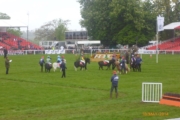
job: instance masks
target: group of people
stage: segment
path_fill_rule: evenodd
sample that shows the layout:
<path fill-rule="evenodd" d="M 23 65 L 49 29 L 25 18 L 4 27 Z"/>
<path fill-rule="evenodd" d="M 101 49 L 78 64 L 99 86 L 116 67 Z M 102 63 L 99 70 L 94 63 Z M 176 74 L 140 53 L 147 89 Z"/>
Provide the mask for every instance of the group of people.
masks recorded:
<path fill-rule="evenodd" d="M 120 78 L 117 74 L 116 71 L 113 71 L 113 74 L 110 79 L 111 83 L 110 96 L 111 99 L 112 97 L 112 95 L 114 88 L 115 90 L 116 95 L 115 95 L 117 99 L 118 95 L 118 82 Z M 142 59 L 139 54 L 133 55 L 135 54 L 132 54 L 130 60 L 130 66 L 132 66 L 134 70 L 134 66 L 132 65 L 136 65 L 138 71 L 141 72 L 141 69 Z M 125 56 L 121 57 L 120 62 L 120 66 L 121 64 L 122 69 L 126 69 L 125 68 L 126 59 L 123 57 Z M 115 59 L 115 57 L 112 57 L 112 59 Z"/>
<path fill-rule="evenodd" d="M 59 54 L 57 57 L 57 61 L 56 61 L 59 65 L 59 66 L 62 71 L 62 77 L 61 75 L 62 79 L 64 77 L 66 77 L 65 71 L 67 68 L 65 62 L 64 56 L 61 57 Z M 48 55 L 46 59 L 46 61 L 45 63 L 44 57 L 43 55 L 39 61 L 39 63 L 41 67 L 41 72 L 43 72 L 43 67 L 46 62 L 49 66 L 53 66 L 52 65 L 51 59 L 52 60 L 50 56 Z"/>
<path fill-rule="evenodd" d="M 111 60 L 119 61 L 119 66 L 120 64 L 121 71 L 126 71 L 127 73 L 127 67 L 126 69 L 127 65 L 125 65 L 130 63 L 130 67 L 131 69 L 132 67 L 134 72 L 135 70 L 135 69 L 140 72 L 141 72 L 141 67 L 142 59 L 139 54 L 132 54 L 130 58 L 130 62 L 129 61 L 129 55 L 128 58 L 125 54 L 125 56 L 122 56 L 119 58 L 118 59 L 116 54 L 113 54 Z M 109 59 L 107 54 L 105 54 L 104 63 L 109 63 Z"/>
<path fill-rule="evenodd" d="M 142 59 L 139 54 L 136 55 L 132 54 L 130 62 L 130 67 L 133 68 L 133 71 L 138 70 L 140 73 L 141 71 L 141 69 Z"/>
<path fill-rule="evenodd" d="M 113 74 L 110 79 L 111 83 L 110 96 L 111 99 L 112 97 L 112 93 L 115 88 L 116 97 L 117 99 L 118 95 L 118 82 L 120 78 L 117 74 L 116 71 L 113 71 Z M 136 55 L 132 55 L 130 59 L 130 66 L 137 65 L 137 66 L 139 69 L 139 71 L 141 71 L 141 67 L 142 59 L 138 54 Z M 66 77 L 65 70 L 67 69 L 66 65 L 64 61 L 64 56 L 62 56 L 62 57 L 58 55 L 57 57 L 57 61 L 56 62 L 60 64 L 60 68 L 62 69 L 62 74 L 61 78 Z M 43 72 L 43 68 L 44 64 L 46 63 L 50 65 L 52 64 L 51 61 L 52 60 L 50 56 L 47 56 L 46 61 L 47 62 L 45 62 L 44 57 L 43 55 L 39 61 L 39 63 L 41 67 L 41 72 Z M 4 55 L 5 61 L 6 73 L 7 75 L 9 70 L 10 64 L 11 61 L 8 59 L 7 54 L 8 52 L 6 48 L 4 48 Z M 120 60 L 120 64 L 122 68 L 122 69 L 126 69 L 125 66 L 126 60 L 123 55 L 123 58 L 122 56 Z M 82 54 L 81 57 L 80 61 L 83 63 L 85 63 L 84 57 Z M 114 56 L 113 54 L 112 59 L 116 60 L 117 59 L 115 55 Z M 106 54 L 105 60 L 106 62 L 108 58 Z"/>

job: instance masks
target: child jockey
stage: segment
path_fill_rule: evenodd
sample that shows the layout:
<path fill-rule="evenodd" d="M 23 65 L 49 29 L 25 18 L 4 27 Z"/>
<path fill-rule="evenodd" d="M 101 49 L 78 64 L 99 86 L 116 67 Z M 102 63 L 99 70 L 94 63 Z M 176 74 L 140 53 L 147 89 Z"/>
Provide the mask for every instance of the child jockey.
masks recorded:
<path fill-rule="evenodd" d="M 134 64 L 135 64 L 136 60 L 137 59 L 133 56 L 135 55 L 132 55 L 131 60 L 131 65 Z"/>
<path fill-rule="evenodd" d="M 106 53 L 105 55 L 105 58 L 104 63 L 109 63 L 108 57 Z"/>
<path fill-rule="evenodd" d="M 47 63 L 50 64 L 51 64 L 51 59 L 49 55 L 46 60 Z"/>
<path fill-rule="evenodd" d="M 85 64 L 84 56 L 82 54 L 80 61 L 81 62 L 84 64 Z"/>
<path fill-rule="evenodd" d="M 61 58 L 58 54 L 57 59 L 57 63 L 59 63 L 60 65 L 61 61 Z"/>

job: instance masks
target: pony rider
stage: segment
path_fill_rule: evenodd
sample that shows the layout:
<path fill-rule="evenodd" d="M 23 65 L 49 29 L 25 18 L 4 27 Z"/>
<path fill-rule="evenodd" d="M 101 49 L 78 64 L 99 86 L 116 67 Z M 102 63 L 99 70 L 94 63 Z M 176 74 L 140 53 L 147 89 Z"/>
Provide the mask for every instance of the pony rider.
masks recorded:
<path fill-rule="evenodd" d="M 61 57 L 58 55 L 57 58 L 57 62 L 59 66 L 60 66 L 60 65 L 62 61 Z"/>
<path fill-rule="evenodd" d="M 80 60 L 80 64 L 85 64 L 84 56 L 82 55 Z"/>
<path fill-rule="evenodd" d="M 114 53 L 112 56 L 112 60 L 116 60 L 116 55 Z"/>
<path fill-rule="evenodd" d="M 110 63 L 109 62 L 108 57 L 106 52 L 105 57 L 104 64 Z"/>
<path fill-rule="evenodd" d="M 63 55 L 61 58 L 61 62 L 63 60 L 66 65 L 66 60 Z"/>
<path fill-rule="evenodd" d="M 136 60 L 135 56 L 133 55 L 132 54 L 131 61 L 131 65 L 134 64 L 135 64 Z"/>
<path fill-rule="evenodd" d="M 50 66 L 51 64 L 51 57 L 49 55 L 46 60 L 46 61 Z"/>

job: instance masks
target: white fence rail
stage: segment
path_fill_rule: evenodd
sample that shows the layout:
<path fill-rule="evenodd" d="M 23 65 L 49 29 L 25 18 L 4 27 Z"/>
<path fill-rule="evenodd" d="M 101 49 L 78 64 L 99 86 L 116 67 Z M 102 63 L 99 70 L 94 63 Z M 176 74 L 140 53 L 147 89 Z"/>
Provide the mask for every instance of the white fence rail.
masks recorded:
<path fill-rule="evenodd" d="M 80 53 L 80 52 L 79 48 L 78 50 L 74 49 L 67 49 L 61 50 L 55 49 L 57 50 L 10 50 L 8 51 L 8 55 L 20 55 L 35 54 L 67 54 Z M 119 52 L 122 53 L 128 50 L 126 49 L 88 49 L 83 51 L 85 52 L 83 53 L 87 53 L 92 54 L 98 52 L 96 51 L 101 52 L 117 52 L 115 53 Z M 161 54 L 180 54 L 180 50 L 173 51 L 167 50 L 158 50 L 158 53 Z M 144 50 L 142 51 L 141 49 L 141 51 L 137 53 L 142 54 L 156 54 L 156 50 Z M 3 55 L 3 50 L 0 50 L 0 55 Z"/>

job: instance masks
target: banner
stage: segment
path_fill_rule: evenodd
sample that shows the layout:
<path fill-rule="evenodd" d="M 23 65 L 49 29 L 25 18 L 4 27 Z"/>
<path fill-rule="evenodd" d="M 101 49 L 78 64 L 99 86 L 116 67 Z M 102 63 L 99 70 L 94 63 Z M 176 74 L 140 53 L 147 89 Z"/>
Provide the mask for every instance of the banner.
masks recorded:
<path fill-rule="evenodd" d="M 8 55 L 23 55 L 24 54 L 23 50 L 9 50 L 8 53 Z M 4 54 L 3 50 L 0 50 L 0 55 L 4 55 Z"/>
<path fill-rule="evenodd" d="M 157 17 L 157 32 L 165 30 L 164 29 L 164 27 L 163 29 L 164 25 L 164 17 L 158 16 Z"/>
<path fill-rule="evenodd" d="M 45 54 L 65 54 L 65 49 L 61 50 L 45 50 Z"/>
<path fill-rule="evenodd" d="M 156 54 L 156 50 L 149 50 L 139 49 L 138 52 L 138 54 Z"/>

